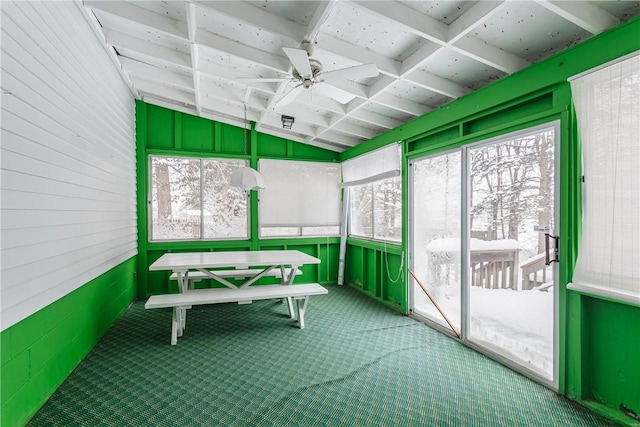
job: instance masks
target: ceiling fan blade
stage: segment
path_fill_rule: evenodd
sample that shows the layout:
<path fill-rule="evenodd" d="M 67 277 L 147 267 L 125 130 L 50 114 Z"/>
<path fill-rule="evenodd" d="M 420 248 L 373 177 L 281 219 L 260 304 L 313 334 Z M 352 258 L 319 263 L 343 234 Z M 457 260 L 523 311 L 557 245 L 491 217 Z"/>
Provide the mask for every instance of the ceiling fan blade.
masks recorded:
<path fill-rule="evenodd" d="M 276 106 L 285 106 L 290 104 L 300 93 L 304 88 L 302 84 L 299 84 L 287 93 L 277 102 Z"/>
<path fill-rule="evenodd" d="M 320 75 L 319 79 L 322 81 L 351 80 L 360 78 L 375 77 L 379 75 L 379 72 L 375 64 L 366 64 L 362 65 L 339 69 L 326 72 Z"/>
<path fill-rule="evenodd" d="M 333 99 L 341 104 L 347 104 L 355 98 L 356 96 L 346 91 L 331 85 L 328 83 L 322 84 L 322 83 L 313 86 L 316 91 L 321 94 L 325 96 L 329 97 Z"/>
<path fill-rule="evenodd" d="M 312 73 L 307 52 L 305 50 L 289 48 L 283 48 L 283 50 L 290 60 L 293 66 L 303 78 L 312 78 Z"/>

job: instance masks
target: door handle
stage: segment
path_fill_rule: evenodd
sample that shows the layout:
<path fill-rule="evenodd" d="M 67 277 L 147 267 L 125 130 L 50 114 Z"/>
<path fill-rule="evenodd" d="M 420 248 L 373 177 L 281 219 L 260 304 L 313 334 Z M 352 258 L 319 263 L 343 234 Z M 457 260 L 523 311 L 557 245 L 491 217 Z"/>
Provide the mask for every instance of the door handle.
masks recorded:
<path fill-rule="evenodd" d="M 559 262 L 559 236 L 552 236 L 548 231 L 545 235 L 545 265 L 549 265 L 553 262 Z M 554 250 L 554 259 L 550 259 L 549 252 L 549 246 L 550 239 L 555 239 Z"/>

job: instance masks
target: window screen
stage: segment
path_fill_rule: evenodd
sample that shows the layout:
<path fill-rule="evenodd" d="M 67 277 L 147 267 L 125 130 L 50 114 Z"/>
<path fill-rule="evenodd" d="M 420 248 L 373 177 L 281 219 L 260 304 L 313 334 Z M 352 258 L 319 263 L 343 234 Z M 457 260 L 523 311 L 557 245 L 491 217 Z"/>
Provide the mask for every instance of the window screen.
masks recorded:
<path fill-rule="evenodd" d="M 259 170 L 265 181 L 265 189 L 259 191 L 259 222 L 262 236 L 295 235 L 337 235 L 339 231 L 341 206 L 340 165 L 330 163 L 260 159 Z"/>
<path fill-rule="evenodd" d="M 640 191 L 640 96 L 640 56 L 637 52 L 634 56 L 572 80 L 571 85 L 582 143 L 584 180 L 583 191 L 583 232 L 574 276 L 570 288 L 611 297 L 640 305 Z"/>

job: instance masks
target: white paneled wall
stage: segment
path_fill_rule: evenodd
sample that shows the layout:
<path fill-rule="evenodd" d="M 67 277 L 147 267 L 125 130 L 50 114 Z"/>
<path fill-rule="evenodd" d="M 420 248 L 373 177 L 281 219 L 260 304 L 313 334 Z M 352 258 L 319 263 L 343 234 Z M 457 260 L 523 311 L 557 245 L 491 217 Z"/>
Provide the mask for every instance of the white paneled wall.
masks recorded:
<path fill-rule="evenodd" d="M 3 330 L 25 318 L 126 260 L 137 253 L 134 98 L 76 2 L 2 2 L 1 43 L 1 139 L 0 212 L 1 234 L 0 281 Z"/>

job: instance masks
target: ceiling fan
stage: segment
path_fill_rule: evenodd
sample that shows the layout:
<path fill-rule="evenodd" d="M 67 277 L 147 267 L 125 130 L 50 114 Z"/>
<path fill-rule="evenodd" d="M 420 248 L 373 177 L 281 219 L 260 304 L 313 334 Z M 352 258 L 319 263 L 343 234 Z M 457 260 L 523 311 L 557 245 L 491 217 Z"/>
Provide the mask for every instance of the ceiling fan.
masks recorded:
<path fill-rule="evenodd" d="M 308 90 L 320 83 L 327 83 L 323 88 L 323 92 L 337 101 L 344 104 L 353 99 L 353 95 L 343 90 L 331 85 L 331 82 L 378 76 L 379 72 L 375 64 L 366 64 L 333 70 L 325 72 L 321 62 L 311 57 L 313 53 L 313 44 L 306 41 L 301 43 L 300 49 L 288 48 L 282 48 L 291 62 L 293 70 L 290 76 L 285 78 L 238 78 L 246 81 L 267 82 L 281 82 L 288 81 L 298 83 L 278 101 L 276 106 L 284 106 L 290 104 L 304 89 Z"/>

